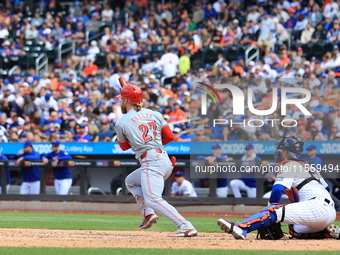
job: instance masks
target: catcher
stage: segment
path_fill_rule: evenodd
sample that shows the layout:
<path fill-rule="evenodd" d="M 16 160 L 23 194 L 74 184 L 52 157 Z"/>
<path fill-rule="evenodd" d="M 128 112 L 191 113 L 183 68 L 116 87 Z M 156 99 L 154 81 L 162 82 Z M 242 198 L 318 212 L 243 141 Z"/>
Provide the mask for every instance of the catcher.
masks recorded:
<path fill-rule="evenodd" d="M 336 219 L 336 212 L 332 198 L 326 189 L 328 187 L 326 183 L 319 173 L 310 169 L 303 162 L 301 155 L 303 148 L 303 142 L 299 141 L 294 137 L 283 137 L 276 145 L 275 159 L 279 164 L 279 168 L 269 201 L 268 206 L 264 208 L 258 213 L 239 223 L 235 223 L 227 219 L 219 219 L 218 224 L 224 232 L 232 234 L 235 239 L 245 239 L 248 233 L 254 230 L 259 230 L 260 239 L 279 239 L 284 236 L 280 227 L 280 221 L 289 224 L 289 231 L 292 237 L 305 239 L 316 238 L 314 239 L 331 238 L 339 239 L 340 228 L 331 223 Z M 293 203 L 287 205 L 279 204 L 281 197 L 284 192 Z"/>

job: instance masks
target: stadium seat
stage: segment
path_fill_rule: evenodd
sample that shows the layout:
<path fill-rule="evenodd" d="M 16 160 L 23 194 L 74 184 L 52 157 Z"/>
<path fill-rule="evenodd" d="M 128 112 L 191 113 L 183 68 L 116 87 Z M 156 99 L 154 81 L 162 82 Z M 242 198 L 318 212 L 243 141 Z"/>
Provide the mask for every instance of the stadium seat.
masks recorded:
<path fill-rule="evenodd" d="M 217 58 L 218 54 L 223 52 L 221 47 L 215 47 L 211 49 L 209 48 L 205 51 L 204 56 L 205 54 L 204 60 L 205 58 L 205 62 L 215 62 Z"/>
<path fill-rule="evenodd" d="M 30 46 L 34 45 L 33 44 L 33 41 L 35 40 L 26 40 L 25 45 Z"/>
<path fill-rule="evenodd" d="M 333 50 L 333 45 L 335 45 L 331 42 L 326 42 L 324 47 L 324 51 L 323 54 L 327 53 L 328 52 L 332 52 Z"/>
<path fill-rule="evenodd" d="M 292 42 L 291 45 L 290 49 L 293 51 L 297 51 L 297 48 L 302 46 L 303 44 L 299 42 Z"/>
<path fill-rule="evenodd" d="M 55 47 L 51 50 L 46 50 L 46 54 L 49 60 L 53 60 L 57 58 L 57 55 L 58 51 L 56 47 Z"/>
<path fill-rule="evenodd" d="M 301 46 L 300 46 L 303 50 L 303 57 L 309 58 L 313 56 L 314 52 L 313 54 L 313 45 L 315 45 L 311 42 L 310 42 L 306 44 L 301 44 Z"/>
<path fill-rule="evenodd" d="M 96 55 L 95 64 L 99 67 L 103 67 L 107 65 L 107 61 L 106 56 L 107 56 L 107 52 L 100 52 L 100 53 Z"/>
<path fill-rule="evenodd" d="M 236 60 L 239 53 L 239 46 L 237 45 L 231 45 L 233 46 L 228 46 L 223 48 L 223 52 L 224 56 L 228 61 L 232 61 Z"/>
<path fill-rule="evenodd" d="M 315 43 L 314 43 L 312 48 L 313 56 L 320 57 L 324 54 L 324 52 L 325 42 L 323 41 L 319 41 Z"/>
<path fill-rule="evenodd" d="M 154 44 L 152 45 L 151 46 L 151 53 L 158 53 L 160 51 L 159 48 L 159 44 Z"/>
<path fill-rule="evenodd" d="M 239 45 L 239 48 L 238 55 L 243 57 L 244 58 L 245 57 L 245 53 L 247 49 L 248 49 L 250 45 Z"/>
<path fill-rule="evenodd" d="M 195 60 L 204 61 L 204 53 L 206 49 L 207 48 L 203 47 L 199 49 L 196 53 L 192 55 L 191 60 L 193 63 Z"/>

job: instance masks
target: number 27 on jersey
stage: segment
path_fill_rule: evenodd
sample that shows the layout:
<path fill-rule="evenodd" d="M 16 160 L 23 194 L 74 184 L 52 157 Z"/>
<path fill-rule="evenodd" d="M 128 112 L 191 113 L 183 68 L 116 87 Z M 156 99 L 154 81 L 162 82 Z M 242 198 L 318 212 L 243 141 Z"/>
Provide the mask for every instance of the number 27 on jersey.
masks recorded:
<path fill-rule="evenodd" d="M 138 128 L 142 133 L 142 138 L 144 142 L 147 142 L 156 139 L 156 134 L 157 136 L 156 130 L 156 126 L 154 122 L 155 121 L 151 121 L 145 124 L 140 124 L 138 127 Z"/>

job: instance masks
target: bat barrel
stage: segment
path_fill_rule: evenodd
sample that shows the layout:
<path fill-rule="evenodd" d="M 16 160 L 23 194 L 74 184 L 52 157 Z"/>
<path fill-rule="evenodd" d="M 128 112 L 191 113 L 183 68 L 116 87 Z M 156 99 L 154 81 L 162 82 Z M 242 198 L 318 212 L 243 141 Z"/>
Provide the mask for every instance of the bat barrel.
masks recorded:
<path fill-rule="evenodd" d="M 125 81 L 124 77 L 119 77 L 119 79 L 118 79 L 120 84 L 122 88 L 127 85 L 126 81 Z"/>

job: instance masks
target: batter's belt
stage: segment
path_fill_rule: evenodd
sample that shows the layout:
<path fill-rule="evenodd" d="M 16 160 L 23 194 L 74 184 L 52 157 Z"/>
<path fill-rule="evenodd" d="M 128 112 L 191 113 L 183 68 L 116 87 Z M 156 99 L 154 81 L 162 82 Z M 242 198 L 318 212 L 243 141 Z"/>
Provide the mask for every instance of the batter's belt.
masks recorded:
<path fill-rule="evenodd" d="M 147 155 L 147 152 L 143 153 L 140 157 L 140 159 L 144 159 Z M 155 149 L 155 152 L 160 153 L 164 152 L 163 151 L 159 149 Z"/>

